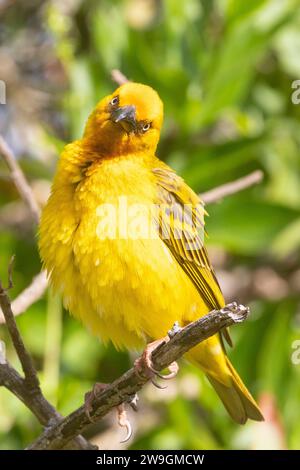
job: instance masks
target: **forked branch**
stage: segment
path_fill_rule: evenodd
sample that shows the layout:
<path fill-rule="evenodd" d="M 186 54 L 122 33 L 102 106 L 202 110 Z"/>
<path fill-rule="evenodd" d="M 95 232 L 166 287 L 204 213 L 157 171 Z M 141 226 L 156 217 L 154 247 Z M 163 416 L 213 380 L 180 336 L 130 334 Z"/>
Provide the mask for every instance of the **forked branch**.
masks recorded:
<path fill-rule="evenodd" d="M 155 370 L 160 371 L 166 368 L 173 362 L 177 360 L 193 347 L 215 334 L 224 328 L 243 321 L 246 319 L 250 310 L 246 307 L 232 303 L 220 310 L 214 310 L 207 315 L 181 329 L 174 336 L 170 330 L 171 339 L 158 346 L 152 353 L 152 360 Z M 145 370 L 141 373 L 137 374 L 135 368 L 131 368 L 119 378 L 109 385 L 95 398 L 90 415 L 94 422 L 101 420 L 107 413 L 122 403 L 130 402 L 135 395 L 149 379 Z M 70 440 L 87 429 L 90 424 L 84 406 L 82 406 L 66 417 L 60 422 L 47 428 L 44 432 L 28 449 L 36 450 L 43 449 L 61 449 L 68 444 Z"/>

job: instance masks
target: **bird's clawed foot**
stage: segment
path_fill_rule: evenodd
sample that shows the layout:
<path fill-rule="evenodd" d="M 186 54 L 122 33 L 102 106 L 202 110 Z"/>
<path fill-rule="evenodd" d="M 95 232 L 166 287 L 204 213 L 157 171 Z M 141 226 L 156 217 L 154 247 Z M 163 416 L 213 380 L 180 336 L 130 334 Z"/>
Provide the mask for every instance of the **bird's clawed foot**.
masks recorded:
<path fill-rule="evenodd" d="M 118 423 L 119 427 L 125 427 L 127 432 L 126 437 L 119 443 L 124 443 L 126 442 L 131 438 L 132 434 L 132 427 L 130 422 L 127 416 L 126 408 L 125 407 L 125 403 L 123 403 L 117 407 Z M 126 404 L 127 402 L 136 413 L 138 410 L 137 404 L 138 400 L 138 396 L 136 393 L 132 398 L 127 401 Z"/>
<path fill-rule="evenodd" d="M 170 373 L 166 375 L 162 374 L 153 367 L 152 358 L 151 359 L 152 353 L 159 345 L 169 341 L 169 337 L 159 340 L 154 341 L 148 344 L 140 357 L 136 360 L 134 364 L 137 375 L 140 376 L 144 372 L 149 378 L 153 385 L 160 389 L 163 389 L 167 387 L 159 384 L 153 378 L 157 376 L 162 379 L 167 380 L 174 378 L 177 374 L 179 369 L 178 364 L 175 362 L 169 365 L 168 369 L 170 370 Z"/>
<path fill-rule="evenodd" d="M 117 407 L 117 409 L 118 425 L 121 427 L 125 427 L 126 429 L 126 436 L 122 441 L 121 439 L 120 443 L 124 443 L 128 441 L 131 438 L 132 434 L 132 427 L 130 422 L 127 416 L 127 414 L 124 402 Z"/>
<path fill-rule="evenodd" d="M 84 403 L 85 413 L 89 420 L 93 423 L 94 421 L 90 414 L 93 409 L 93 403 L 95 399 L 108 385 L 104 383 L 96 383 L 91 391 L 85 394 Z M 132 427 L 127 415 L 125 407 L 125 402 L 116 407 L 118 424 L 121 427 L 125 427 L 127 432 L 125 438 L 119 442 L 123 443 L 127 442 L 132 436 Z M 137 411 L 137 406 L 138 396 L 136 393 L 128 402 L 134 411 Z"/>
<path fill-rule="evenodd" d="M 86 393 L 84 399 L 84 407 L 85 413 L 90 422 L 94 422 L 94 421 L 90 414 L 93 408 L 93 403 L 98 394 L 102 392 L 107 386 L 107 384 L 103 383 L 95 383 L 91 391 Z"/>
<path fill-rule="evenodd" d="M 157 372 L 157 376 L 161 378 L 161 379 L 168 380 L 173 379 L 177 374 L 179 370 L 179 366 L 178 366 L 177 362 L 172 362 L 168 367 L 168 371 L 169 369 L 170 373 L 165 375 L 158 373 Z"/>

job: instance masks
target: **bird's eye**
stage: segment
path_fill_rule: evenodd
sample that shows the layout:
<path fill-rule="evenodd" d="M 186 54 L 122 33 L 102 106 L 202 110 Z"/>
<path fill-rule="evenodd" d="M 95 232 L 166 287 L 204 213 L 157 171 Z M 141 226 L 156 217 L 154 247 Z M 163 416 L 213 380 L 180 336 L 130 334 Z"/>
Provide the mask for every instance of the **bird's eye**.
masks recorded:
<path fill-rule="evenodd" d="M 142 131 L 145 132 L 146 132 L 150 129 L 151 125 L 150 123 L 145 123 L 144 125 L 143 123 Z"/>
<path fill-rule="evenodd" d="M 119 97 L 117 96 L 115 96 L 110 102 L 111 105 L 114 106 L 118 104 L 119 102 Z"/>

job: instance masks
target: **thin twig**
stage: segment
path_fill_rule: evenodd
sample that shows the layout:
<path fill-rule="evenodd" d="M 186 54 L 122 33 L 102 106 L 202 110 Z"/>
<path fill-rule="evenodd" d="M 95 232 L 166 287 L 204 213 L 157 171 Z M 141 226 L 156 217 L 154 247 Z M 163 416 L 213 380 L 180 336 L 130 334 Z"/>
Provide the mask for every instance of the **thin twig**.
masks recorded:
<path fill-rule="evenodd" d="M 22 367 L 29 390 L 33 393 L 40 393 L 40 386 L 36 371 L 35 370 L 32 359 L 27 350 L 25 346 L 19 331 L 17 327 L 15 319 L 12 311 L 11 306 L 10 300 L 7 293 L 7 288 L 4 288 L 0 279 L 0 304 L 5 320 L 8 330 Z M 9 289 L 12 285 L 11 272 L 11 268 L 9 268 Z"/>
<path fill-rule="evenodd" d="M 152 361 L 155 370 L 161 371 L 177 360 L 190 349 L 222 329 L 236 323 L 244 321 L 247 317 L 249 313 L 249 309 L 243 306 L 238 306 L 234 302 L 220 310 L 215 310 L 198 320 L 188 325 L 175 334 L 169 341 L 158 346 L 152 354 Z M 108 412 L 122 403 L 129 402 L 132 398 L 143 386 L 149 379 L 145 370 L 141 373 L 137 374 L 133 367 L 111 384 L 106 387 L 95 399 L 90 415 L 95 423 L 105 416 Z M 57 424 L 48 427 L 40 437 L 27 448 L 36 450 L 41 449 L 60 449 L 66 445 L 70 440 L 86 429 L 90 424 L 83 405 Z"/>
<path fill-rule="evenodd" d="M 112 81 L 113 81 L 120 86 L 129 81 L 129 80 L 121 71 L 117 69 L 113 69 L 111 72 L 111 77 Z"/>
<path fill-rule="evenodd" d="M 22 367 L 25 376 L 24 380 L 17 371 L 6 361 L 4 347 L 3 343 L 1 349 L 0 374 L 0 385 L 4 386 L 17 396 L 33 413 L 42 425 L 47 425 L 57 423 L 63 418 L 50 403 L 46 400 L 41 391 L 38 376 L 31 357 L 26 348 L 19 331 L 12 311 L 10 300 L 7 293 L 8 289 L 12 287 L 12 260 L 8 269 L 8 287 L 4 288 L 0 280 L 0 304 L 8 330 Z M 90 449 L 94 447 L 79 435 L 79 439 L 70 442 L 69 448 L 76 449 Z"/>
<path fill-rule="evenodd" d="M 36 276 L 35 276 L 30 285 L 23 290 L 11 303 L 11 308 L 13 313 L 15 317 L 25 312 L 30 306 L 41 298 L 44 294 L 46 290 L 48 285 L 46 272 L 43 271 Z M 5 323 L 5 318 L 0 308 L 0 324 Z"/>
<path fill-rule="evenodd" d="M 201 198 L 205 204 L 209 204 L 217 202 L 227 196 L 232 195 L 250 187 L 262 181 L 264 176 L 262 170 L 256 170 L 246 176 L 225 184 L 219 186 L 213 189 L 201 194 Z"/>
<path fill-rule="evenodd" d="M 33 194 L 32 190 L 25 177 L 23 172 L 20 167 L 12 151 L 1 135 L 0 137 L 0 153 L 5 161 L 10 171 L 11 177 L 21 197 L 26 203 L 30 210 L 31 215 L 36 224 L 39 222 L 40 214 L 40 209 Z"/>

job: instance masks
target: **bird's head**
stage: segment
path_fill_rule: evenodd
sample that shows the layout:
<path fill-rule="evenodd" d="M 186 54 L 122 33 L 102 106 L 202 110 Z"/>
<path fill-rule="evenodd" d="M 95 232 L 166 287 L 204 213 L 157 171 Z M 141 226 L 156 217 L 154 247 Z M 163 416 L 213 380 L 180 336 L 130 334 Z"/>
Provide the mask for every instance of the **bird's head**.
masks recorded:
<path fill-rule="evenodd" d="M 108 155 L 125 155 L 131 153 L 145 152 L 154 154 L 159 140 L 160 133 L 163 117 L 163 105 L 157 93 L 151 87 L 141 84 L 130 82 L 126 82 L 113 93 L 100 101 L 93 112 L 90 116 L 87 123 L 84 135 L 84 139 L 101 153 Z"/>

